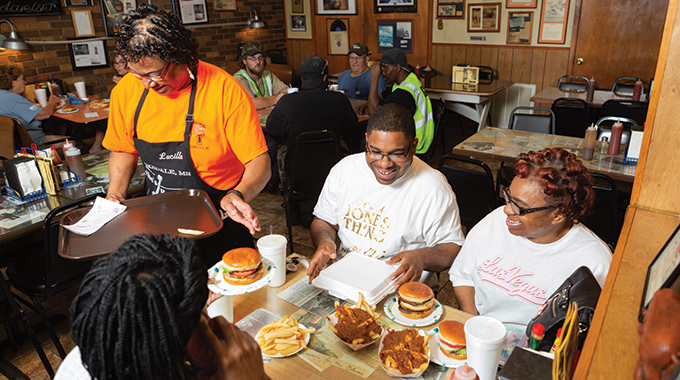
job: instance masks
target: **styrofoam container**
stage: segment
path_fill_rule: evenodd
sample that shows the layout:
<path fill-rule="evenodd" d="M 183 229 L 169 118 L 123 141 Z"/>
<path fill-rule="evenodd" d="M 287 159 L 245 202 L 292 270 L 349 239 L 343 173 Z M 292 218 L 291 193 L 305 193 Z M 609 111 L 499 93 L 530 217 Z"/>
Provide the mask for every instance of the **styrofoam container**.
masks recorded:
<path fill-rule="evenodd" d="M 357 303 L 360 291 L 368 304 L 372 306 L 377 304 L 386 296 L 395 291 L 394 285 L 398 279 L 393 280 L 389 279 L 399 265 L 388 265 L 382 260 L 351 252 L 344 257 L 320 272 L 319 276 L 312 281 L 313 286 L 329 291 L 330 295 Z"/>

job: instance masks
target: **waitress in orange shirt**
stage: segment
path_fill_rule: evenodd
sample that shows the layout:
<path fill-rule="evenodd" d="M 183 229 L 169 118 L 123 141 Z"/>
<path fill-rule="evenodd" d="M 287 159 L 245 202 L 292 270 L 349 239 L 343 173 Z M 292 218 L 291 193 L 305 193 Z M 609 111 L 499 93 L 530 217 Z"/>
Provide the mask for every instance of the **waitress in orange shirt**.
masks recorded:
<path fill-rule="evenodd" d="M 109 166 L 110 184 L 106 198 L 117 201 L 123 200 L 140 156 L 146 171 L 146 194 L 156 194 L 179 189 L 196 188 L 206 190 L 224 220 L 224 229 L 210 238 L 197 241 L 206 265 L 211 266 L 220 259 L 224 252 L 234 247 L 253 246 L 252 234 L 260 229 L 258 218 L 248 203 L 263 189 L 270 177 L 269 156 L 257 114 L 251 99 L 235 79 L 221 69 L 197 59 L 197 43 L 174 15 L 158 10 L 153 6 L 143 5 L 125 17 L 116 44 L 117 53 L 124 57 L 127 69 L 132 75 L 125 75 L 112 91 L 109 122 L 103 146 L 112 151 Z"/>

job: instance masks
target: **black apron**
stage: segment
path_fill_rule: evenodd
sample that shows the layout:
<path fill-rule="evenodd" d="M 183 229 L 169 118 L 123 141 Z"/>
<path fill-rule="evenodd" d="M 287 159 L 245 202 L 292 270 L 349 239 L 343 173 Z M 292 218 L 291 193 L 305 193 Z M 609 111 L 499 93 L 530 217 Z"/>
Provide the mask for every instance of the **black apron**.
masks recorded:
<path fill-rule="evenodd" d="M 147 195 L 159 194 L 169 191 L 194 188 L 206 191 L 219 213 L 224 223 L 224 227 L 217 233 L 209 238 L 197 240 L 197 244 L 206 269 L 221 260 L 222 256 L 227 250 L 239 247 L 254 247 L 253 238 L 246 227 L 230 219 L 220 206 L 220 201 L 226 194 L 228 190 L 219 190 L 205 183 L 197 173 L 191 157 L 190 144 L 191 130 L 193 123 L 193 112 L 198 80 L 193 80 L 188 111 L 185 118 L 186 124 L 183 141 L 152 143 L 137 138 L 137 126 L 140 113 L 149 90 L 145 89 L 139 101 L 134 118 L 134 133 L 133 137 L 134 145 L 145 166 L 145 189 Z"/>

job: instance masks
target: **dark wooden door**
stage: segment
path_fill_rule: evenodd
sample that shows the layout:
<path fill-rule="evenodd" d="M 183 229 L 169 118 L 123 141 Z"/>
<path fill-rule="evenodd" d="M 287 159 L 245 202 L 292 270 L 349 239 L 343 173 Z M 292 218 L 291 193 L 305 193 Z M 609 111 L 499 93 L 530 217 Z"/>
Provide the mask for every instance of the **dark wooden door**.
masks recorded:
<path fill-rule="evenodd" d="M 573 75 L 582 75 L 588 77 L 594 77 L 598 88 L 610 88 L 619 76 L 641 77 L 648 89 L 650 78 L 654 77 L 668 4 L 668 0 L 576 0 L 580 5 L 580 16 L 576 41 L 571 53 L 572 60 L 571 65 Z"/>

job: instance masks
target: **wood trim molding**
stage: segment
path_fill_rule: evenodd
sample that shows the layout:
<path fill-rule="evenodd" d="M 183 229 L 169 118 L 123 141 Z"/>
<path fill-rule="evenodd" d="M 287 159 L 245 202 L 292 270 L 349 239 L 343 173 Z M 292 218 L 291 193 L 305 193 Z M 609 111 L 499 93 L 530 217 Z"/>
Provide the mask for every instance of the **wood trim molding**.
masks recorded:
<path fill-rule="evenodd" d="M 430 50 L 432 46 L 444 46 L 467 47 L 494 48 L 522 49 L 541 50 L 569 51 L 570 48 L 566 47 L 540 46 L 531 46 L 498 44 L 471 44 L 449 43 L 430 43 Z"/>

